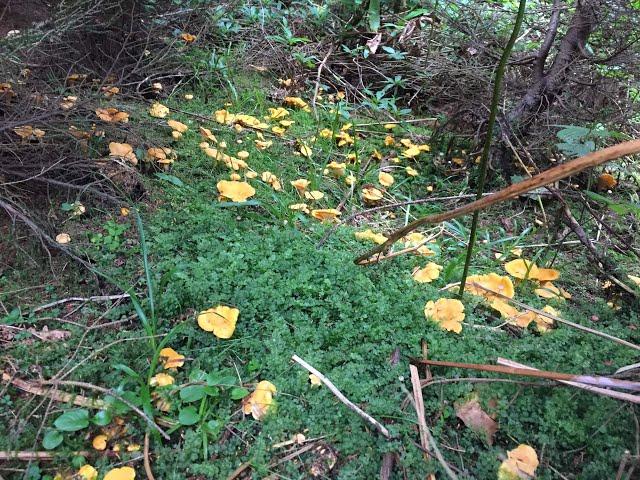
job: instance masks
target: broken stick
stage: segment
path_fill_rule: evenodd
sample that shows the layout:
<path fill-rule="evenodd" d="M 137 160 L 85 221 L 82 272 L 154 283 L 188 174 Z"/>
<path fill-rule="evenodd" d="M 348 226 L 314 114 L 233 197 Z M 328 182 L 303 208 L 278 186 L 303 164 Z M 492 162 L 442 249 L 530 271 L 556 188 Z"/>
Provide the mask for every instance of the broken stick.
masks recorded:
<path fill-rule="evenodd" d="M 375 255 L 377 259 L 382 252 L 388 251 L 394 243 L 422 225 L 431 224 L 436 224 L 487 208 L 498 203 L 514 198 L 537 188 L 554 183 L 589 168 L 597 166 L 620 157 L 640 153 L 640 140 L 636 139 L 599 150 L 549 169 L 537 175 L 503 189 L 493 194 L 453 210 L 420 218 L 389 235 L 387 241 L 358 257 L 354 262 L 360 265 L 368 265 L 377 262 L 369 260 Z"/>
<path fill-rule="evenodd" d="M 364 419 L 379 431 L 386 439 L 391 439 L 391 434 L 383 425 L 357 406 L 342 394 L 338 388 L 327 378 L 324 375 L 298 356 L 294 354 L 291 359 L 313 374 L 344 404 L 350 409 Z"/>

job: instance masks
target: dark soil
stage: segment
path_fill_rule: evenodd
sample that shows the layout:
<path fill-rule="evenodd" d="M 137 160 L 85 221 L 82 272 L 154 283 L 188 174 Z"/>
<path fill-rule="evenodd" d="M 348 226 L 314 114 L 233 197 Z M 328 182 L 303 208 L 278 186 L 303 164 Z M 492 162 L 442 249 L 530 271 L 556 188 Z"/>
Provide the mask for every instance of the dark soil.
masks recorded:
<path fill-rule="evenodd" d="M 10 30 L 21 30 L 33 24 L 47 20 L 54 7 L 55 2 L 49 2 L 41 0 L 0 0 L 0 36 L 4 37 Z"/>

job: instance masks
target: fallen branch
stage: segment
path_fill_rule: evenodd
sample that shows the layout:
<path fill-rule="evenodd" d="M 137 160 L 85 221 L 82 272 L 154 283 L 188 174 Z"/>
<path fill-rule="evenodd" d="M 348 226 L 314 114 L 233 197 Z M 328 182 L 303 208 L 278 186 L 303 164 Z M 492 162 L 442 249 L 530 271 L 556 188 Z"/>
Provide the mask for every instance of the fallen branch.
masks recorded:
<path fill-rule="evenodd" d="M 40 387 L 34 383 L 14 377 L 4 371 L 2 374 L 2 382 L 10 384 L 21 390 L 31 394 L 48 398 L 61 403 L 71 403 L 77 406 L 95 409 L 100 409 L 104 408 L 103 400 L 93 399 L 80 395 L 63 392 L 53 389 Z"/>
<path fill-rule="evenodd" d="M 294 361 L 313 374 L 344 404 L 353 411 L 368 422 L 380 432 L 386 439 L 391 439 L 390 433 L 383 425 L 361 409 L 343 395 L 333 383 L 321 373 L 295 354 L 291 357 Z"/>
<path fill-rule="evenodd" d="M 38 307 L 32 310 L 33 314 L 62 304 L 74 302 L 98 302 L 115 300 L 127 298 L 131 296 L 126 293 L 125 294 L 109 295 L 98 296 L 84 297 L 71 297 L 55 301 Z"/>
<path fill-rule="evenodd" d="M 417 205 L 441 201 L 460 200 L 468 198 L 474 198 L 477 196 L 473 194 L 462 194 L 456 196 L 432 197 L 401 202 L 384 205 L 356 212 L 343 219 L 326 233 L 316 245 L 317 248 L 321 247 L 338 228 L 342 225 L 348 224 L 352 220 L 358 217 L 382 211 L 391 210 L 406 206 Z M 486 193 L 485 196 L 491 195 L 494 193 Z"/>
<path fill-rule="evenodd" d="M 150 437 L 148 429 L 145 435 L 144 439 L 143 456 L 143 464 L 146 475 L 148 480 L 155 480 L 151 467 L 149 452 L 150 442 Z"/>
<path fill-rule="evenodd" d="M 331 45 L 328 51 L 323 59 L 320 64 L 317 70 L 317 74 L 313 97 L 311 102 L 315 118 L 318 120 L 318 116 L 316 104 L 317 99 L 319 91 L 321 76 L 322 71 L 334 49 L 334 45 Z"/>
<path fill-rule="evenodd" d="M 495 193 L 456 209 L 446 212 L 420 218 L 391 234 L 386 242 L 372 249 L 355 260 L 355 264 L 360 264 L 375 255 L 388 249 L 397 241 L 421 226 L 428 224 L 436 224 L 478 211 L 513 198 L 545 185 L 551 184 L 580 172 L 586 169 L 595 167 L 612 160 L 625 156 L 640 153 L 640 140 L 631 140 L 586 155 L 547 170 L 539 174 L 503 189 Z"/>
<path fill-rule="evenodd" d="M 100 386 L 85 382 L 75 381 L 49 380 L 51 381 L 42 381 L 41 384 L 46 385 L 64 385 L 71 386 L 93 390 L 112 396 L 126 405 L 148 424 L 148 426 L 152 428 L 162 435 L 166 440 L 170 440 L 170 436 L 155 423 L 153 419 L 148 416 L 141 410 L 128 400 L 117 393 L 112 389 L 105 388 Z"/>
<path fill-rule="evenodd" d="M 432 451 L 447 474 L 452 480 L 457 480 L 457 476 L 451 469 L 444 458 L 427 426 L 424 411 L 424 407 L 421 384 L 418 371 L 416 365 L 410 365 L 410 372 L 413 391 L 413 405 L 417 413 L 420 432 L 421 445 L 425 451 Z"/>
<path fill-rule="evenodd" d="M 51 461 L 57 458 L 60 455 L 53 452 L 43 451 L 0 451 L 0 461 L 18 460 L 19 461 Z M 98 454 L 102 454 L 105 452 L 93 451 L 95 452 L 87 451 L 79 451 L 77 452 L 73 452 L 72 456 L 82 456 L 87 457 Z"/>
<path fill-rule="evenodd" d="M 415 359 L 410 360 L 415 364 L 426 364 L 434 366 L 442 366 L 456 368 L 468 369 L 513 375 L 527 376 L 558 381 L 569 381 L 592 386 L 622 388 L 636 391 L 640 390 L 640 383 L 636 382 L 623 381 L 607 377 L 584 375 L 576 375 L 550 371 L 537 370 L 533 370 L 529 367 L 525 368 L 510 367 L 498 365 L 476 364 L 442 361 Z M 625 400 L 635 403 L 640 403 L 640 396 L 636 395 L 624 394 L 616 392 L 623 396 Z"/>
<path fill-rule="evenodd" d="M 535 308 L 487 288 L 476 282 L 472 282 L 472 286 L 479 288 L 515 305 L 550 319 L 554 321 L 588 333 L 596 335 L 637 350 L 640 350 L 640 346 L 606 333 L 566 320 L 542 310 Z"/>
<path fill-rule="evenodd" d="M 431 451 L 428 438 L 428 429 L 424 412 L 424 406 L 419 376 L 416 365 L 409 365 L 413 390 L 414 406 L 416 411 L 420 435 L 420 442 L 423 448 L 427 451 Z"/>
<path fill-rule="evenodd" d="M 568 385 L 591 392 L 597 394 L 626 401 L 637 402 L 639 401 L 637 396 L 597 387 L 578 382 L 559 380 L 559 382 Z M 532 367 L 499 357 L 497 361 L 498 364 L 516 368 L 527 369 L 534 371 L 539 371 Z"/>

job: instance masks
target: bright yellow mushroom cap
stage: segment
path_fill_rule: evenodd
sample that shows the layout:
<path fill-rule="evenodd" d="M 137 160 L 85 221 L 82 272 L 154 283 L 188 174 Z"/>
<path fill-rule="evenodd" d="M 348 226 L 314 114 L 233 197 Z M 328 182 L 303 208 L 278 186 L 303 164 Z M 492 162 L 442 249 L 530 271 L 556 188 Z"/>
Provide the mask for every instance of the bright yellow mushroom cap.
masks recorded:
<path fill-rule="evenodd" d="M 425 306 L 424 311 L 425 317 L 439 324 L 442 329 L 459 333 L 462 331 L 462 322 L 465 318 L 464 309 L 464 305 L 458 299 L 451 299 L 441 298 L 436 301 L 429 301 Z"/>
<path fill-rule="evenodd" d="M 83 466 L 78 470 L 77 475 L 83 480 L 96 480 L 98 476 L 98 471 L 92 466 L 87 464 Z"/>
<path fill-rule="evenodd" d="M 365 203 L 372 204 L 379 202 L 383 197 L 383 192 L 379 190 L 374 187 L 366 187 L 362 189 L 362 197 Z"/>
<path fill-rule="evenodd" d="M 104 480 L 135 480 L 136 475 L 135 471 L 132 467 L 126 466 L 124 467 L 116 468 L 111 470 L 105 475 Z"/>
<path fill-rule="evenodd" d="M 311 211 L 311 216 L 319 220 L 323 221 L 327 221 L 336 220 L 341 214 L 340 210 L 334 209 L 317 209 Z"/>
<path fill-rule="evenodd" d="M 255 195 L 255 190 L 251 185 L 246 182 L 221 180 L 217 184 L 217 188 L 220 194 L 220 197 L 229 199 L 235 202 L 243 202 L 254 195 Z"/>
<path fill-rule="evenodd" d="M 536 469 L 539 464 L 537 454 L 533 448 L 525 444 L 522 444 L 507 453 L 507 459 L 503 461 L 498 470 L 497 480 L 516 480 L 534 478 Z"/>
<path fill-rule="evenodd" d="M 174 120 L 167 120 L 167 125 L 175 131 L 182 133 L 186 132 L 188 130 L 188 126 L 178 121 Z"/>
<path fill-rule="evenodd" d="M 392 185 L 395 181 L 394 177 L 390 174 L 385 172 L 380 172 L 378 176 L 378 180 L 381 185 L 385 187 L 388 187 Z"/>
<path fill-rule="evenodd" d="M 232 338 L 240 311 L 236 308 L 220 305 L 204 311 L 199 314 L 197 319 L 199 327 L 205 331 L 213 332 L 216 337 L 224 339 Z"/>
<path fill-rule="evenodd" d="M 255 390 L 247 397 L 243 401 L 243 411 L 246 415 L 251 414 L 255 420 L 260 420 L 265 416 L 273 405 L 273 396 L 277 390 L 274 384 L 268 381 L 261 381 L 256 386 Z"/>
<path fill-rule="evenodd" d="M 519 258 L 509 262 L 504 265 L 505 270 L 511 275 L 516 278 L 521 279 L 538 279 L 538 268 L 534 263 L 524 259 Z"/>
<path fill-rule="evenodd" d="M 443 267 L 433 262 L 429 262 L 424 268 L 417 269 L 413 272 L 412 276 L 414 280 L 420 283 L 429 283 L 439 277 L 440 272 L 443 268 Z"/>
<path fill-rule="evenodd" d="M 184 363 L 185 357 L 177 352 L 171 347 L 166 347 L 161 350 L 159 356 L 162 363 L 163 363 L 164 369 L 169 369 L 181 367 L 185 364 Z"/>
<path fill-rule="evenodd" d="M 310 183 L 310 181 L 306 179 L 296 179 L 298 180 L 290 181 L 290 183 L 299 193 L 303 193 L 306 190 Z"/>
<path fill-rule="evenodd" d="M 514 286 L 511 280 L 508 276 L 502 276 L 492 272 L 485 275 L 472 275 L 467 278 L 465 285 L 465 290 L 475 295 L 481 296 L 491 300 L 495 298 L 500 298 L 500 296 L 494 293 L 497 293 L 512 299 L 515 294 Z M 491 291 L 484 290 L 486 289 Z"/>

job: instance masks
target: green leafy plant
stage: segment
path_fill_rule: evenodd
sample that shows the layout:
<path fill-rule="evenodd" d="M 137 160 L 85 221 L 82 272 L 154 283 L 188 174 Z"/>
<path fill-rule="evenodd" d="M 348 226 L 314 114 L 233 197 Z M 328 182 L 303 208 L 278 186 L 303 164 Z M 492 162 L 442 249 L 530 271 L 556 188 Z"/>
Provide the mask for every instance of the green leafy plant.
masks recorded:
<path fill-rule="evenodd" d="M 124 240 L 123 235 L 129 228 L 129 224 L 119 223 L 109 219 L 103 226 L 104 232 L 94 233 L 90 235 L 90 242 L 112 253 L 120 249 Z"/>
<path fill-rule="evenodd" d="M 579 157 L 596 150 L 598 141 L 606 140 L 613 135 L 605 128 L 590 128 L 573 125 L 564 125 L 562 129 L 558 131 L 556 135 L 560 141 L 556 146 L 561 152 L 570 157 Z"/>

